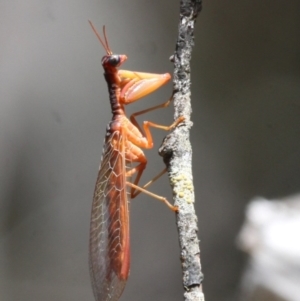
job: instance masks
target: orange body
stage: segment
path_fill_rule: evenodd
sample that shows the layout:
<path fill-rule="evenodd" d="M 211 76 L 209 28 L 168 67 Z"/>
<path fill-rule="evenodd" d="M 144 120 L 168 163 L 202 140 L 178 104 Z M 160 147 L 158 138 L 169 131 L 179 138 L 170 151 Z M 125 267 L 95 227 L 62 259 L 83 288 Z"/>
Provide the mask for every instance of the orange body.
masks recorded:
<path fill-rule="evenodd" d="M 130 196 L 134 197 L 142 191 L 166 203 L 173 211 L 178 210 L 164 198 L 151 193 L 144 189 L 149 186 L 150 182 L 143 187 L 137 186 L 141 176 L 147 164 L 147 160 L 141 148 L 153 148 L 153 142 L 149 126 L 169 130 L 184 120 L 180 118 L 168 127 L 145 121 L 143 127 L 144 133 L 136 121 L 135 117 L 148 111 L 167 106 L 171 100 L 163 104 L 132 115 L 129 120 L 125 114 L 124 105 L 131 103 L 152 92 L 170 80 L 170 74 L 154 74 L 119 70 L 118 67 L 127 59 L 126 55 L 113 55 L 109 48 L 104 31 L 105 44 L 101 39 L 92 24 L 91 25 L 107 53 L 102 59 L 102 63 L 104 70 L 104 75 L 107 82 L 112 112 L 112 119 L 107 128 L 101 163 L 95 189 L 92 207 L 90 230 L 89 261 L 91 278 L 94 295 L 97 301 L 114 301 L 118 300 L 125 286 L 129 273 L 130 266 L 129 211 L 128 194 L 127 187 L 131 187 Z M 128 178 L 137 173 L 134 183 L 129 182 Z M 131 163 L 138 163 L 135 167 L 129 169 Z"/>

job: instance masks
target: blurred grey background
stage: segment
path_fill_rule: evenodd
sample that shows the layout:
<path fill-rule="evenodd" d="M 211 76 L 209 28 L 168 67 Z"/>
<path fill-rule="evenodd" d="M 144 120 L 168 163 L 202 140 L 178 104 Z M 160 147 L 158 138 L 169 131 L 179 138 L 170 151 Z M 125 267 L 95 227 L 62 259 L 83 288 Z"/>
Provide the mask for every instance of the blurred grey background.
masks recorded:
<path fill-rule="evenodd" d="M 0 0 L 0 292 L 0 301 L 65 300 L 82 301 L 93 300 L 88 271 L 88 233 L 90 209 L 106 125 L 110 119 L 110 109 L 106 84 L 102 75 L 101 58 L 104 52 L 86 20 L 91 19 L 100 31 L 105 23 L 111 48 L 116 53 L 125 53 L 129 57 L 124 69 L 159 73 L 172 72 L 172 65 L 168 59 L 173 52 L 177 34 L 179 1 L 150 1 L 140 0 L 116 1 L 106 0 L 70 1 L 46 0 L 10 1 Z M 206 300 L 235 300 L 244 264 L 243 254 L 236 250 L 235 239 L 244 218 L 245 205 L 255 194 L 273 198 L 299 192 L 300 164 L 300 98 L 300 2 L 295 0 L 283 1 L 216 1 L 205 1 L 196 26 L 196 41 L 192 63 L 192 99 L 194 124 L 191 136 L 193 147 L 193 163 L 202 265 L 205 276 L 204 289 Z M 141 196 L 131 203 L 131 223 L 132 261 L 131 276 L 121 300 L 182 300 L 181 274 L 177 236 L 173 215 L 161 204 L 145 196 Z M 155 130 L 155 150 L 146 151 L 150 163 L 142 182 L 145 182 L 163 168 L 162 160 L 156 152 L 165 134 Z M 170 96 L 172 84 L 129 107 L 129 113 L 160 103 Z M 172 120 L 172 107 L 142 117 L 160 123 L 169 124 Z M 151 189 L 171 199 L 167 176 Z"/>

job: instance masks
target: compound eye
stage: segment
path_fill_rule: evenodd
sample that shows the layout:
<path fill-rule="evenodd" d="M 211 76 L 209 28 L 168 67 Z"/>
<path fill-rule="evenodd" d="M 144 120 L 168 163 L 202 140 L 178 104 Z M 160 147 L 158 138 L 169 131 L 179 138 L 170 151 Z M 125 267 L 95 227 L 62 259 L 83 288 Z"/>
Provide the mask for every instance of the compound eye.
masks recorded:
<path fill-rule="evenodd" d="M 120 56 L 116 55 L 112 55 L 109 59 L 110 64 L 115 67 L 120 63 Z"/>

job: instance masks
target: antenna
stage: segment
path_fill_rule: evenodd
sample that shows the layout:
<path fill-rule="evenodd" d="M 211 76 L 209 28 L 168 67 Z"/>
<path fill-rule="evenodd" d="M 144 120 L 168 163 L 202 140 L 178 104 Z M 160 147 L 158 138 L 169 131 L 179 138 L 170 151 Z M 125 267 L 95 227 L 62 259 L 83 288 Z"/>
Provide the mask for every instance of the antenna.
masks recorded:
<path fill-rule="evenodd" d="M 103 27 L 103 33 L 105 40 L 107 48 L 107 49 L 109 52 L 111 56 L 112 52 L 109 46 L 106 34 L 105 24 Z"/>
<path fill-rule="evenodd" d="M 106 43 L 104 43 L 96 29 L 91 21 L 89 19 L 89 24 L 90 24 L 94 32 L 104 48 L 107 54 L 108 55 L 112 55 L 112 52 L 109 47 L 106 35 L 105 26 L 103 26 L 103 31 L 105 42 Z"/>

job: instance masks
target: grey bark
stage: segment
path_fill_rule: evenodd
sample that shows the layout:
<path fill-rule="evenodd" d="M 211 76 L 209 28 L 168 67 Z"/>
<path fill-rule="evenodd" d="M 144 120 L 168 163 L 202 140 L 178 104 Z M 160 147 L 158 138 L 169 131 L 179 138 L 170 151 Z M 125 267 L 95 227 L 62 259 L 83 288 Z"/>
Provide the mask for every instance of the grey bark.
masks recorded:
<path fill-rule="evenodd" d="M 180 17 L 178 37 L 174 54 L 171 59 L 174 63 L 173 92 L 175 112 L 174 116 L 175 120 L 180 116 L 185 116 L 185 121 L 181 124 L 171 133 L 165 138 L 159 152 L 163 158 L 168 170 L 169 178 L 173 193 L 174 204 L 180 208 L 176 218 L 179 237 L 179 241 L 183 274 L 184 300 L 204 301 L 204 295 L 202 291 L 202 285 L 203 275 L 201 269 L 199 240 L 197 236 L 198 229 L 197 224 L 197 218 L 194 207 L 194 199 L 195 201 L 192 171 L 192 150 L 189 137 L 192 124 L 190 120 L 191 112 L 191 93 L 190 64 L 192 49 L 194 42 L 194 29 L 197 16 L 202 7 L 202 0 L 180 0 Z"/>

